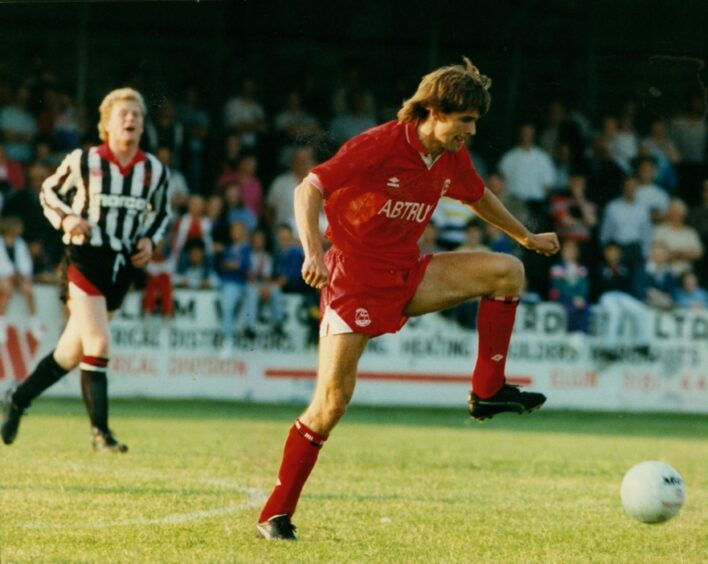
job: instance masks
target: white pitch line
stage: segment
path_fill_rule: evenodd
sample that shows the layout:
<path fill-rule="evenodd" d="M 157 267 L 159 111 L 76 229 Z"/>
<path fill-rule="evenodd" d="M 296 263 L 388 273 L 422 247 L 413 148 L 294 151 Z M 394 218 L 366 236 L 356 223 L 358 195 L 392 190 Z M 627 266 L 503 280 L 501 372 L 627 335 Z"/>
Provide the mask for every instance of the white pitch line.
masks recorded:
<path fill-rule="evenodd" d="M 234 490 L 247 496 L 247 500 L 243 502 L 215 508 L 182 513 L 171 514 L 152 518 L 139 517 L 132 519 L 113 521 L 100 521 L 75 525 L 39 523 L 15 524 L 17 525 L 8 524 L 0 525 L 0 530 L 15 529 L 44 530 L 107 529 L 105 528 L 156 525 L 169 525 L 189 523 L 215 517 L 229 515 L 258 507 L 266 500 L 266 494 L 259 490 L 246 486 L 235 481 L 208 478 L 204 479 L 187 477 L 187 481 L 195 482 Z M 111 472 L 107 469 L 85 465 L 71 463 L 67 465 L 73 469 L 90 470 L 97 472 Z M 144 471 L 132 472 L 132 475 L 145 478 L 159 477 L 165 479 L 165 473 L 156 473 Z M 121 469 L 121 476 L 125 477 L 124 469 Z M 181 475 L 179 479 L 185 479 Z"/>

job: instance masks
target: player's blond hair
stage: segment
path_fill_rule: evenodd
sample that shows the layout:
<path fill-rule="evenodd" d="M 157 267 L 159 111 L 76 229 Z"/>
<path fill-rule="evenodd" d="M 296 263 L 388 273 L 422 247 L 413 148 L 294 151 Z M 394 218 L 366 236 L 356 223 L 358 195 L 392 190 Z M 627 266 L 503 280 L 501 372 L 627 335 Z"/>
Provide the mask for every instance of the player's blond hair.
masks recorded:
<path fill-rule="evenodd" d="M 398 113 L 398 119 L 402 122 L 418 122 L 426 119 L 431 109 L 444 114 L 477 110 L 482 117 L 488 111 L 491 103 L 491 97 L 488 91 L 491 86 L 491 79 L 480 72 L 467 57 L 463 57 L 464 64 L 453 65 L 442 67 L 424 76 L 421 81 L 414 95 L 404 102 Z"/>
<path fill-rule="evenodd" d="M 147 112 L 143 96 L 135 89 L 128 87 L 124 87 L 109 92 L 104 98 L 99 107 L 99 111 L 100 117 L 98 127 L 99 136 L 102 141 L 108 141 L 108 136 L 105 125 L 109 119 L 113 107 L 116 102 L 123 101 L 133 101 L 138 103 L 144 118 Z"/>

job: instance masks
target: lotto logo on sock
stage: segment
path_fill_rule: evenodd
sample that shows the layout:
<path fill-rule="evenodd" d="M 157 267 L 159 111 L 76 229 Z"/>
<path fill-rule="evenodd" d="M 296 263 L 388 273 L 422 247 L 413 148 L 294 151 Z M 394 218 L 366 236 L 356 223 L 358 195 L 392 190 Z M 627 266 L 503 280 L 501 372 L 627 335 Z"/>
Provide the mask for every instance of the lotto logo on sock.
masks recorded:
<path fill-rule="evenodd" d="M 39 341 L 30 329 L 23 332 L 14 325 L 7 325 L 4 342 L 0 343 L 0 380 L 7 378 L 17 381 L 20 381 L 26 378 L 36 356 L 39 343 Z"/>
<path fill-rule="evenodd" d="M 497 354 L 490 358 L 495 362 L 499 362 L 505 358 L 504 355 L 498 354 Z"/>

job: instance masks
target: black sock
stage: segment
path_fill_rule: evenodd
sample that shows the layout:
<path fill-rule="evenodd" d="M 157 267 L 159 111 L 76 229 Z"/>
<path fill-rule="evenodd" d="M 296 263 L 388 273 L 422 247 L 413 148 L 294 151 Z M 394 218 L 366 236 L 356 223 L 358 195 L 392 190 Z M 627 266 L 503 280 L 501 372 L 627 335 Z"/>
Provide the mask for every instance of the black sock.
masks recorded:
<path fill-rule="evenodd" d="M 40 361 L 30 375 L 17 389 L 14 393 L 12 401 L 18 407 L 22 409 L 28 408 L 32 401 L 64 376 L 68 371 L 59 365 L 53 357 L 54 350 L 53 350 Z"/>
<path fill-rule="evenodd" d="M 108 359 L 83 356 L 81 364 L 81 387 L 83 397 L 92 426 L 105 433 L 108 433 L 108 390 L 107 379 L 105 368 L 108 363 Z M 92 359 L 91 365 L 96 361 L 100 361 L 104 370 L 87 369 L 95 366 L 87 366 L 86 358 Z"/>

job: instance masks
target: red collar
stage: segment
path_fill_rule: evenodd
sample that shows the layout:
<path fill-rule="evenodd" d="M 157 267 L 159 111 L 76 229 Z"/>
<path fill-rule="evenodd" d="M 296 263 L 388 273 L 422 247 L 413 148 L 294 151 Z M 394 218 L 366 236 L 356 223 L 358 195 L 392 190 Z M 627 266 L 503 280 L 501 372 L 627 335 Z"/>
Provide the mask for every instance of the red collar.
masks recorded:
<path fill-rule="evenodd" d="M 100 157 L 116 165 L 120 171 L 121 175 L 126 176 L 135 165 L 139 163 L 147 160 L 147 157 L 139 148 L 133 158 L 126 166 L 122 166 L 110 149 L 107 143 L 103 143 L 96 149 Z"/>
<path fill-rule="evenodd" d="M 425 148 L 418 137 L 417 132 L 417 123 L 413 122 L 409 122 L 405 124 L 406 132 L 406 138 L 408 142 L 416 151 L 422 155 L 428 155 L 429 153 L 428 149 Z"/>

